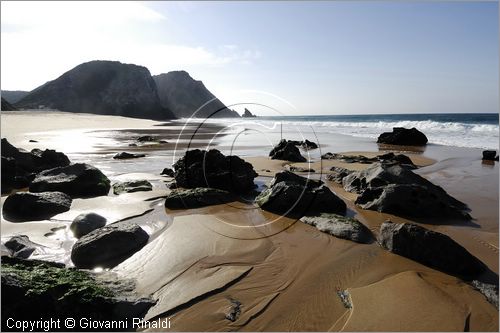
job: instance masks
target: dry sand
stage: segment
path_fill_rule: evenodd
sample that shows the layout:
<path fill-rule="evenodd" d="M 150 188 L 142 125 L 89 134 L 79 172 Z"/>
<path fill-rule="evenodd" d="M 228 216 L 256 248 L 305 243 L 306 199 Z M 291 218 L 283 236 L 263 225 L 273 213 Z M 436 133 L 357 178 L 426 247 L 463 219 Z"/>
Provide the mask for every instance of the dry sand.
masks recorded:
<path fill-rule="evenodd" d="M 308 225 L 263 211 L 253 205 L 239 202 L 190 210 L 164 210 L 161 199 L 148 201 L 169 192 L 160 187 L 154 193 L 92 199 L 75 199 L 72 210 L 50 221 L 19 223 L 2 222 L 2 239 L 17 234 L 28 234 L 31 239 L 52 248 L 60 254 L 70 242 L 67 235 L 58 239 L 54 228 L 67 225 L 76 214 L 84 210 L 97 210 L 113 221 L 124 219 L 142 224 L 154 236 L 143 249 L 112 270 L 122 276 L 136 278 L 138 293 L 152 295 L 159 300 L 146 315 L 147 319 L 170 317 L 172 331 L 363 331 L 498 331 L 498 310 L 485 300 L 484 296 L 459 279 L 384 250 L 375 243 L 359 244 L 327 235 Z M 428 166 L 417 171 L 472 207 L 474 224 L 458 225 L 452 221 L 411 221 L 447 234 L 484 262 L 493 272 L 498 273 L 498 165 L 488 170 L 477 161 L 435 161 L 417 152 L 405 152 L 418 166 Z M 110 116 L 107 123 L 101 116 L 77 115 L 61 120 L 61 115 L 2 114 L 2 137 L 6 136 L 13 142 L 26 142 L 35 132 L 73 128 L 152 128 L 154 122 Z M 327 181 L 328 186 L 348 203 L 348 214 L 357 218 L 376 234 L 381 223 L 388 219 L 398 222 L 410 221 L 400 217 L 360 209 L 353 204 L 356 196 Z M 246 159 L 264 179 L 269 179 L 289 162 L 271 160 L 266 157 L 250 157 Z M 310 163 L 293 163 L 298 166 L 312 167 L 317 173 L 310 175 L 326 174 L 333 165 L 358 170 L 369 165 L 344 163 L 337 161 L 314 161 Z M 157 175 L 146 174 L 137 171 L 116 176 L 116 180 L 143 178 L 161 182 Z M 346 307 L 338 294 L 341 290 L 348 292 L 352 308 Z M 41 117 L 49 117 L 50 128 L 34 125 Z M 236 320 L 230 322 L 225 315 L 240 308 Z M 379 152 L 343 152 L 373 156 Z"/>

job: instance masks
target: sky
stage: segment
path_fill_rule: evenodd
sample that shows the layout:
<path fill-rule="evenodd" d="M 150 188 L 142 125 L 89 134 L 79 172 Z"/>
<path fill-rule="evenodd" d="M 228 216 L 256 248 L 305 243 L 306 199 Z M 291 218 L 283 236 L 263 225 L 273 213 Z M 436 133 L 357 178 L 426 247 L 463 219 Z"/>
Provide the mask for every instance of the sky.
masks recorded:
<path fill-rule="evenodd" d="M 186 70 L 228 105 L 251 102 L 262 103 L 274 107 L 256 110 L 259 115 L 273 115 L 277 108 L 285 114 L 362 114 L 397 113 L 499 112 L 499 41 L 498 2 L 406 2 L 400 1 L 240 2 L 27 2 L 1 1 L 1 88 L 5 90 L 31 90 L 48 81 L 52 80 L 81 63 L 93 60 L 116 60 L 145 66 L 155 75 L 174 70 Z"/>

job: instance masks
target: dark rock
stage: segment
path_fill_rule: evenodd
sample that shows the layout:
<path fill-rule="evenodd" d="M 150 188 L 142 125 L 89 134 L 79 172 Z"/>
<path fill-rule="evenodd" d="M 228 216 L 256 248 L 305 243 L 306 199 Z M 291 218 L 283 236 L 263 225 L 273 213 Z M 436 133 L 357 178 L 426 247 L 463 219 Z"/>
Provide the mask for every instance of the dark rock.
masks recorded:
<path fill-rule="evenodd" d="M 406 216 L 423 217 L 456 217 L 470 219 L 467 206 L 463 203 L 450 196 L 440 187 L 433 184 L 424 178 L 408 169 L 399 165 L 388 165 L 381 163 L 376 163 L 364 170 L 350 173 L 341 179 L 345 191 L 360 193 L 356 201 L 362 208 Z"/>
<path fill-rule="evenodd" d="M 38 141 L 36 140 L 30 139 L 29 142 L 34 143 L 38 143 Z"/>
<path fill-rule="evenodd" d="M 2 194 L 9 193 L 12 189 L 17 188 L 16 183 L 16 163 L 14 158 L 9 158 L 2 156 L 1 159 L 1 190 Z"/>
<path fill-rule="evenodd" d="M 16 258 L 27 259 L 37 248 L 41 246 L 41 245 L 35 243 L 29 240 L 29 237 L 24 235 L 16 235 L 9 239 L 9 240 L 3 244 L 7 248 L 11 251 L 11 256 Z"/>
<path fill-rule="evenodd" d="M 482 160 L 498 161 L 499 159 L 500 158 L 496 155 L 496 151 L 494 150 L 484 150 L 482 154 L 483 155 Z"/>
<path fill-rule="evenodd" d="M 472 255 L 464 248 L 446 235 L 426 229 L 420 226 L 414 224 L 406 223 L 401 224 L 389 222 L 384 222 L 381 226 L 379 236 L 379 243 L 385 249 L 396 254 L 403 256 L 436 269 L 452 274 L 467 277 L 473 277 L 485 271 L 486 267 L 482 262 Z"/>
<path fill-rule="evenodd" d="M 38 167 L 39 163 L 39 157 L 23 150 L 17 148 L 12 145 L 5 138 L 1 138 L 1 156 L 7 158 L 13 158 L 16 163 L 16 169 L 20 169 L 24 171 L 24 172 L 28 172 L 39 171 Z"/>
<path fill-rule="evenodd" d="M 203 151 L 196 149 L 187 151 L 185 155 L 174 164 L 176 182 L 179 187 L 188 188 L 204 187 L 215 188 L 238 193 L 247 192 L 255 188 L 253 180 L 258 174 L 254 170 L 252 165 L 237 156 L 226 156 L 216 150 Z"/>
<path fill-rule="evenodd" d="M 427 137 L 423 133 L 419 131 L 415 128 L 407 129 L 406 128 L 394 127 L 392 132 L 386 132 L 381 134 L 378 138 L 377 143 L 389 144 L 396 145 L 406 145 L 419 146 L 426 145 L 428 141 Z"/>
<path fill-rule="evenodd" d="M 167 185 L 167 188 L 172 189 L 178 189 L 179 187 L 175 181 L 172 182 Z"/>
<path fill-rule="evenodd" d="M 149 135 L 143 135 L 145 136 L 141 136 L 137 138 L 137 141 L 140 142 L 153 142 L 158 140 L 153 136 Z"/>
<path fill-rule="evenodd" d="M 173 169 L 169 168 L 164 168 L 162 172 L 161 171 L 161 175 L 165 175 L 169 177 L 175 177 L 175 173 Z"/>
<path fill-rule="evenodd" d="M 477 280 L 473 280 L 471 284 L 476 289 L 484 295 L 488 301 L 490 303 L 495 306 L 498 311 L 499 303 L 499 294 L 498 285 L 495 285 L 482 282 Z"/>
<path fill-rule="evenodd" d="M 163 144 L 165 144 L 169 142 L 165 140 L 164 140 L 159 140 L 158 143 Z"/>
<path fill-rule="evenodd" d="M 134 224 L 123 224 L 113 224 L 102 227 L 91 232 L 80 238 L 74 245 L 71 252 L 71 259 L 76 267 L 81 268 L 88 268 L 101 267 L 106 268 L 115 266 L 126 259 L 139 250 L 148 242 L 149 236 L 142 228 Z"/>
<path fill-rule="evenodd" d="M 118 195 L 122 193 L 130 193 L 142 191 L 151 191 L 152 189 L 152 184 L 149 182 L 145 180 L 134 180 L 136 181 L 117 182 L 112 185 L 113 191 L 114 194 Z"/>
<path fill-rule="evenodd" d="M 345 214 L 346 208 L 346 204 L 319 180 L 313 180 L 305 178 L 287 171 L 277 173 L 267 188 L 259 194 L 255 201 L 261 208 L 279 214 L 284 214 L 292 216 L 315 215 L 323 212 L 330 213 Z"/>
<path fill-rule="evenodd" d="M 242 117 L 247 117 L 249 118 L 256 117 L 256 115 L 252 114 L 246 107 L 244 110 L 244 114 L 243 112 Z"/>
<path fill-rule="evenodd" d="M 86 329 L 79 325 L 80 319 L 85 318 L 97 321 L 127 321 L 127 327 L 132 327 L 132 318 L 142 318 L 155 301 L 145 298 L 140 298 L 133 292 L 132 283 L 115 277 L 109 282 L 104 280 L 103 276 L 71 268 L 65 268 L 62 264 L 33 260 L 25 260 L 14 258 L 2 257 L 1 268 L 1 282 L 2 296 L 1 303 L 2 331 L 8 331 L 7 318 L 13 318 L 33 322 L 45 318 L 50 318 L 55 322 L 60 321 L 60 328 L 52 327 L 51 330 L 65 331 L 70 330 L 63 324 L 65 319 L 74 318 L 76 325 L 72 330 L 77 331 L 82 331 Z M 119 327 L 116 331 L 127 330 Z M 110 331 L 103 328 L 102 331 Z"/>
<path fill-rule="evenodd" d="M 97 229 L 105 226 L 107 221 L 105 217 L 102 216 L 95 213 L 84 213 L 77 216 L 70 225 L 70 229 L 73 233 L 76 238 L 80 238 L 85 235 Z"/>
<path fill-rule="evenodd" d="M 318 230 L 339 238 L 350 240 L 360 243 L 370 243 L 372 240 L 372 235 L 369 229 L 361 223 L 355 219 L 334 214 L 327 214 L 323 213 L 318 216 L 303 216 L 300 220 L 305 223 L 316 227 Z"/>
<path fill-rule="evenodd" d="M 79 65 L 52 81 L 48 82 L 32 91 L 26 96 L 16 103 L 17 107 L 28 109 L 38 109 L 41 105 L 46 108 L 69 112 L 101 114 L 122 116 L 149 119 L 170 119 L 175 117 L 169 110 L 161 105 L 156 85 L 148 69 L 144 67 L 131 64 L 125 64 L 115 61 L 91 61 Z"/>
<path fill-rule="evenodd" d="M 61 192 L 44 192 L 38 193 L 18 192 L 8 196 L 3 205 L 3 215 L 5 219 L 15 222 L 32 221 L 43 220 L 48 219 L 55 215 L 68 211 L 70 208 L 72 201 L 71 197 Z"/>
<path fill-rule="evenodd" d="M 121 152 L 116 154 L 113 156 L 113 159 L 129 159 L 145 157 L 147 155 L 143 154 L 133 154 L 125 152 Z"/>
<path fill-rule="evenodd" d="M 226 203 L 234 200 L 233 196 L 229 192 L 222 190 L 210 188 L 194 188 L 196 189 L 174 190 L 165 198 L 165 207 L 171 209 L 184 209 L 195 208 Z"/>
<path fill-rule="evenodd" d="M 73 197 L 87 197 L 107 195 L 110 188 L 110 181 L 100 170 L 90 165 L 81 163 L 77 163 L 64 167 L 60 167 L 44 171 L 38 174 L 29 187 L 30 191 L 34 192 L 57 191 L 63 192 Z"/>
<path fill-rule="evenodd" d="M 38 167 L 39 170 L 44 170 L 53 168 L 58 167 L 69 166 L 70 162 L 69 158 L 63 153 L 52 150 L 47 149 L 43 151 L 39 149 L 34 149 L 30 152 L 39 158 L 37 162 L 39 164 Z"/>
<path fill-rule="evenodd" d="M 235 299 L 230 298 L 229 300 L 231 304 L 229 312 L 225 315 L 225 318 L 230 321 L 233 322 L 234 322 L 238 319 L 241 312 L 241 302 Z"/>
<path fill-rule="evenodd" d="M 306 140 L 301 142 L 301 145 L 304 150 L 308 150 L 317 149 L 318 147 L 318 145 L 314 142 L 310 141 L 306 139 Z"/>
<path fill-rule="evenodd" d="M 132 147 L 137 147 L 137 144 L 133 143 L 131 143 L 127 146 Z"/>
<path fill-rule="evenodd" d="M 413 162 L 408 156 L 401 154 L 397 154 L 397 155 L 391 152 L 386 154 L 380 155 L 377 156 L 377 159 L 382 162 L 389 164 L 399 164 L 410 168 L 415 169 L 416 167 Z"/>
<path fill-rule="evenodd" d="M 329 152 L 326 152 L 328 153 L 322 155 L 321 158 L 322 159 L 328 160 L 333 159 L 339 159 L 339 155 L 340 157 L 341 155 Z"/>
<path fill-rule="evenodd" d="M 333 172 L 332 173 L 326 176 L 327 180 L 337 182 L 335 183 L 342 184 L 343 178 L 355 171 L 352 171 L 344 168 L 338 167 L 333 167 L 329 170 Z"/>
<path fill-rule="evenodd" d="M 158 89 L 158 94 L 161 104 L 172 111 L 178 118 L 210 118 L 233 117 L 239 117 L 238 113 L 229 109 L 207 89 L 201 81 L 195 81 L 186 71 L 173 71 L 171 72 L 153 76 L 155 82 Z"/>
<path fill-rule="evenodd" d="M 285 167 L 286 170 L 293 172 L 302 172 L 315 173 L 315 170 L 311 168 L 307 168 L 290 165 L 287 164 Z"/>
<path fill-rule="evenodd" d="M 283 139 L 278 143 L 278 145 L 273 148 L 269 154 L 272 159 L 284 160 L 292 162 L 304 162 L 307 160 L 301 155 L 299 150 L 294 143 Z"/>

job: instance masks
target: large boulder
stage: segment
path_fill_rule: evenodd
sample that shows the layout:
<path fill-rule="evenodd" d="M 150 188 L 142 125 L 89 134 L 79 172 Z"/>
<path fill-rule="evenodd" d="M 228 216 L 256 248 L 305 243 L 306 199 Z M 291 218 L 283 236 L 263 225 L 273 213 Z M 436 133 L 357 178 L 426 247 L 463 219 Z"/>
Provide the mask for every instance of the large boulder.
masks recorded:
<path fill-rule="evenodd" d="M 428 141 L 427 137 L 423 133 L 419 131 L 415 128 L 408 129 L 399 127 L 394 127 L 392 132 L 385 132 L 380 135 L 377 140 L 377 143 L 389 144 L 394 145 L 404 145 L 419 146 L 426 145 Z"/>
<path fill-rule="evenodd" d="M 136 180 L 134 181 L 117 182 L 112 185 L 113 191 L 114 194 L 118 195 L 122 193 L 130 193 L 142 191 L 151 191 L 152 189 L 152 184 L 146 180 Z"/>
<path fill-rule="evenodd" d="M 91 269 L 97 267 L 109 268 L 115 266 L 126 259 L 139 250 L 148 242 L 149 236 L 142 228 L 135 224 L 118 223 L 105 226 L 95 230 L 81 237 L 74 245 L 71 252 L 71 259 L 76 267 Z"/>
<path fill-rule="evenodd" d="M 367 169 L 355 172 L 351 172 L 342 178 L 342 183 L 345 190 L 350 192 L 361 193 L 355 202 L 363 208 L 406 216 L 423 217 L 457 217 L 469 219 L 468 208 L 465 204 L 450 196 L 440 187 L 433 184 L 429 181 L 405 167 L 395 164 L 375 163 Z"/>
<path fill-rule="evenodd" d="M 482 160 L 494 161 L 498 161 L 499 159 L 500 158 L 496 155 L 496 151 L 494 150 L 484 150 L 482 153 Z"/>
<path fill-rule="evenodd" d="M 3 256 L 1 263 L 1 288 L 2 292 L 1 305 L 2 331 L 12 330 L 12 318 L 34 323 L 42 318 L 51 318 L 54 323 L 60 322 L 59 329 L 53 325 L 50 331 L 66 331 L 71 330 L 69 326 L 65 328 L 64 319 L 73 318 L 76 325 L 72 330 L 77 331 L 89 330 L 88 326 L 80 326 L 80 320 L 84 318 L 102 322 L 126 322 L 126 326 L 116 330 L 126 330 L 132 326 L 133 318 L 142 318 L 148 310 L 155 302 L 148 298 L 141 298 L 133 292 L 134 281 L 120 279 L 108 273 L 97 275 L 90 272 L 65 267 L 61 264 L 35 260 L 24 260 Z M 96 327 L 91 330 L 109 331 L 109 329 Z M 38 330 L 42 330 L 41 325 Z"/>
<path fill-rule="evenodd" d="M 39 149 L 34 149 L 30 152 L 34 155 L 38 157 L 37 161 L 38 165 L 37 166 L 39 170 L 43 170 L 70 165 L 70 161 L 68 157 L 64 153 L 53 150 L 47 149 L 43 151 Z"/>
<path fill-rule="evenodd" d="M 176 182 L 178 187 L 189 188 L 204 187 L 215 188 L 238 193 L 248 192 L 254 189 L 254 180 L 258 175 L 254 170 L 252 165 L 237 156 L 226 156 L 217 150 L 202 151 L 198 149 L 187 151 L 183 157 L 174 164 Z"/>
<path fill-rule="evenodd" d="M 296 146 L 296 142 L 284 140 L 286 139 L 282 139 L 271 151 L 269 155 L 272 159 L 283 160 L 293 162 L 304 162 L 307 160 L 300 153 L 299 149 Z"/>
<path fill-rule="evenodd" d="M 63 192 L 73 197 L 89 197 L 107 195 L 110 188 L 110 181 L 100 170 L 90 165 L 82 163 L 78 163 L 64 167 L 60 167 L 44 171 L 38 174 L 29 187 L 30 191 L 34 192 L 57 191 Z"/>
<path fill-rule="evenodd" d="M 345 214 L 346 210 L 346 204 L 331 191 L 322 181 L 305 178 L 288 171 L 284 171 L 277 173 L 267 188 L 259 194 L 255 201 L 261 208 L 278 214 L 284 214 L 292 216 L 315 215 L 323 212 L 328 213 Z"/>
<path fill-rule="evenodd" d="M 335 214 L 323 213 L 318 216 L 303 216 L 300 220 L 305 223 L 315 227 L 320 231 L 321 231 L 336 237 L 360 243 L 370 243 L 373 238 L 370 230 L 356 219 L 345 217 Z"/>
<path fill-rule="evenodd" d="M 105 217 L 95 213 L 84 213 L 77 216 L 72 222 L 70 226 L 70 229 L 73 233 L 76 238 L 80 238 L 85 235 L 97 229 L 105 226 L 107 221 Z"/>
<path fill-rule="evenodd" d="M 62 192 L 44 192 L 38 193 L 18 192 L 8 196 L 4 203 L 2 212 L 5 219 L 15 222 L 32 221 L 43 220 L 48 219 L 55 215 L 68 211 L 70 208 L 72 201 L 71 197 Z"/>
<path fill-rule="evenodd" d="M 171 209 L 184 209 L 195 208 L 226 203 L 234 200 L 234 199 L 230 192 L 222 190 L 210 188 L 197 188 L 193 189 L 180 189 L 174 190 L 165 198 L 165 207 Z"/>
<path fill-rule="evenodd" d="M 385 249 L 396 254 L 403 256 L 436 269 L 455 275 L 467 277 L 473 277 L 485 271 L 487 267 L 478 259 L 471 254 L 464 248 L 446 235 L 432 231 L 417 225 L 409 223 L 400 223 L 384 222 L 381 226 L 379 236 L 379 243 Z"/>

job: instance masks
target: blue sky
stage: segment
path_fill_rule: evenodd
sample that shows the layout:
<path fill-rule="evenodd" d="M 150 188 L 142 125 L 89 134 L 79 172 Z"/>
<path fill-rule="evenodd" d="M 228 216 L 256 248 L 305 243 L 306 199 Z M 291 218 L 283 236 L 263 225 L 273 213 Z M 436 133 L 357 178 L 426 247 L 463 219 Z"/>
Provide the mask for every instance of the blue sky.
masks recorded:
<path fill-rule="evenodd" d="M 182 69 L 186 70 L 196 79 L 202 80 L 208 88 L 226 104 L 251 101 L 269 103 L 284 100 L 296 107 L 284 113 L 307 114 L 426 113 L 439 112 L 498 112 L 499 67 L 498 2 L 359 2 L 319 2 L 176 2 L 106 3 L 100 2 L 78 3 L 2 3 L 2 89 L 30 90 L 59 75 L 82 62 L 97 59 L 117 60 L 147 66 L 153 74 Z"/>

